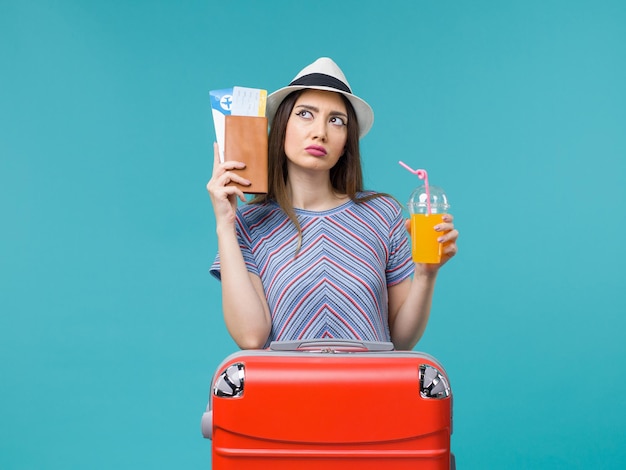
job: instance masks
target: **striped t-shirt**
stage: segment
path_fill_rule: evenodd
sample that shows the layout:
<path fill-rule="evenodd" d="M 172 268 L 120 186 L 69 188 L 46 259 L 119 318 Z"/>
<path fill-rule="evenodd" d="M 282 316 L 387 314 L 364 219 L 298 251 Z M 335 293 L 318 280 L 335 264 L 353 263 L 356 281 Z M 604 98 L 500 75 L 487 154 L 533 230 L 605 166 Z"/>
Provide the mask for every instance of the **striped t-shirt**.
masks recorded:
<path fill-rule="evenodd" d="M 298 238 L 297 230 L 285 214 L 275 202 L 242 205 L 237 210 L 237 233 L 241 250 L 248 270 L 261 278 L 272 317 L 272 328 L 268 342 L 318 338 L 335 338 L 374 341 L 390 341 L 388 321 L 388 299 L 387 288 L 411 276 L 414 270 L 409 243 L 400 206 L 392 198 L 381 196 L 365 202 L 356 203 L 351 200 L 334 209 L 318 212 L 295 209 L 302 229 L 302 244 L 299 254 L 295 256 Z M 220 275 L 220 261 L 218 253 L 210 272 L 219 279 Z"/>

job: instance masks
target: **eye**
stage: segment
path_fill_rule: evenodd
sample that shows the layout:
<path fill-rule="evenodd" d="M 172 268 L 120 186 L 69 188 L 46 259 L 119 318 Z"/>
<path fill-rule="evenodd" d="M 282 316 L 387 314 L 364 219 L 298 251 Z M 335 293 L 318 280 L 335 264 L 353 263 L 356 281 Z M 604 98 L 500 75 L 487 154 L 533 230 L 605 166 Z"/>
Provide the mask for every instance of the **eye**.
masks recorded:
<path fill-rule="evenodd" d="M 294 113 L 297 115 L 305 119 L 309 119 L 312 118 L 312 113 L 309 111 L 304 109 Z"/>
<path fill-rule="evenodd" d="M 332 116 L 330 120 L 331 123 L 338 126 L 346 126 L 347 123 L 346 122 L 345 118 L 344 118 L 340 116 Z"/>

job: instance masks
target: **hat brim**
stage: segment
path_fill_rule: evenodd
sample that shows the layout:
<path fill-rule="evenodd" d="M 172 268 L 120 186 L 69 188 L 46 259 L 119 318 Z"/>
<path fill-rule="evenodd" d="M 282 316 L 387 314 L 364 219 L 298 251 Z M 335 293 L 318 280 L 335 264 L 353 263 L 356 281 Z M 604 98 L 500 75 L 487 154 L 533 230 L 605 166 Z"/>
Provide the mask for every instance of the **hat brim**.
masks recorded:
<path fill-rule="evenodd" d="M 367 102 L 356 96 L 331 87 L 310 85 L 291 85 L 280 89 L 267 96 L 267 107 L 266 112 L 269 122 L 272 123 L 276 112 L 283 100 L 291 93 L 298 90 L 308 89 L 312 89 L 335 92 L 343 95 L 349 100 L 353 107 L 358 121 L 360 138 L 364 137 L 372 127 L 374 119 L 374 114 L 372 109 Z"/>

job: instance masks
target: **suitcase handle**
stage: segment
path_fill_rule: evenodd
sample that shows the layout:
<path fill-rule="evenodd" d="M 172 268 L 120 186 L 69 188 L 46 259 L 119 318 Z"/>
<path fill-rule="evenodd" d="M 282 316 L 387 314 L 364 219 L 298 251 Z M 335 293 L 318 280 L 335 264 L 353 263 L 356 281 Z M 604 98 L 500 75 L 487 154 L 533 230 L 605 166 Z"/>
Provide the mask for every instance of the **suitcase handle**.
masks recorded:
<path fill-rule="evenodd" d="M 382 342 L 336 339 L 310 339 L 308 340 L 282 341 L 271 341 L 269 348 L 272 351 L 279 351 L 284 352 L 295 351 L 333 353 L 364 352 L 379 352 L 392 351 L 394 347 L 392 342 Z"/>

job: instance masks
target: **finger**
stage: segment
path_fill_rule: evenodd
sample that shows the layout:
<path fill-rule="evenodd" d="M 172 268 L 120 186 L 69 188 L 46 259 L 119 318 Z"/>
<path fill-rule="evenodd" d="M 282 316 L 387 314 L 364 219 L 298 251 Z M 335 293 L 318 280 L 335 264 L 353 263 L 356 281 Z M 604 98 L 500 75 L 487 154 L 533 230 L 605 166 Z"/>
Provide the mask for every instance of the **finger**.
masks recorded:
<path fill-rule="evenodd" d="M 238 170 L 242 170 L 246 168 L 246 164 L 244 162 L 234 161 L 227 161 L 220 163 L 214 167 L 213 173 L 213 177 L 216 179 L 223 178 L 224 175 L 229 172 Z"/>
<path fill-rule="evenodd" d="M 214 152 L 214 171 L 218 165 L 221 163 L 219 152 L 219 146 L 217 142 L 214 142 L 213 146 Z"/>
<path fill-rule="evenodd" d="M 226 172 L 218 176 L 214 176 L 206 185 L 207 190 L 211 195 L 215 195 L 219 198 L 219 193 L 223 191 L 228 188 L 236 188 L 236 186 L 230 184 L 231 182 L 239 184 L 243 186 L 248 186 L 252 183 L 250 181 L 232 172 Z M 229 190 L 227 193 L 228 194 L 232 193 Z"/>
<path fill-rule="evenodd" d="M 442 224 L 437 224 L 434 228 L 436 231 L 441 232 L 449 232 L 453 230 L 454 228 L 454 224 L 450 223 L 440 223 Z"/>
<path fill-rule="evenodd" d="M 219 187 L 219 191 L 212 192 L 212 197 L 215 201 L 226 200 L 233 204 L 235 203 L 235 198 L 239 199 L 243 202 L 246 202 L 246 197 L 242 190 L 236 186 L 233 185 L 229 186 L 223 186 Z"/>
<path fill-rule="evenodd" d="M 450 258 L 456 255 L 458 251 L 458 246 L 454 243 L 450 243 L 448 244 L 444 244 L 443 249 L 443 254 L 446 258 Z"/>
<path fill-rule="evenodd" d="M 231 171 L 227 171 L 221 178 L 223 186 L 228 185 L 232 182 L 232 183 L 236 183 L 244 186 L 248 186 L 252 183 L 248 180 L 235 172 Z"/>
<path fill-rule="evenodd" d="M 245 163 L 237 161 L 226 161 L 222 162 L 219 149 L 219 144 L 215 141 L 213 145 L 214 153 L 214 170 L 218 168 L 219 166 L 223 164 L 225 168 L 230 169 L 240 168 L 245 168 Z"/>
<path fill-rule="evenodd" d="M 438 237 L 437 241 L 441 243 L 448 244 L 454 242 L 456 242 L 457 239 L 459 234 L 457 230 L 451 230 Z"/>
<path fill-rule="evenodd" d="M 235 186 L 228 186 L 226 187 L 225 188 L 225 193 L 229 196 L 227 196 L 230 202 L 231 202 L 234 206 L 235 202 L 233 198 L 237 198 L 243 202 L 245 203 L 246 199 L 245 195 L 242 190 Z"/>

